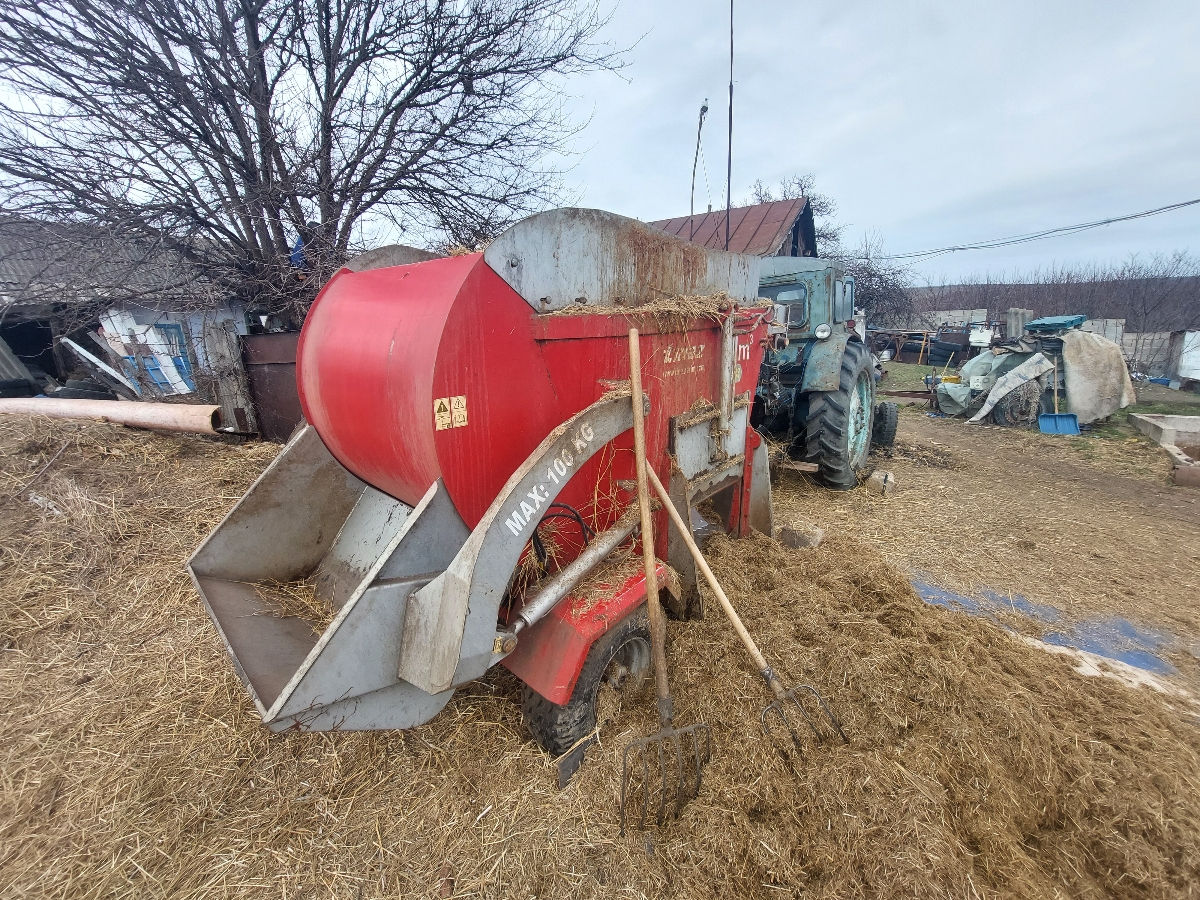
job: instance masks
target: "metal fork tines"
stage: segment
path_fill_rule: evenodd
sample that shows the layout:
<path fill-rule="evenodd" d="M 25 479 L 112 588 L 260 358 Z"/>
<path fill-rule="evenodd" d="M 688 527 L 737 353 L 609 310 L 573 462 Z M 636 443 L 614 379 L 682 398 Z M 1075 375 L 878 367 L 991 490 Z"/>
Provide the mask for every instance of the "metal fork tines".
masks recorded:
<path fill-rule="evenodd" d="M 711 757 L 711 728 L 703 722 L 681 728 L 665 728 L 653 735 L 633 741 L 626 746 L 623 753 L 620 810 L 620 828 L 623 835 L 628 822 L 637 828 L 664 825 L 669 818 L 678 818 L 686 804 L 697 796 L 701 787 L 703 768 Z"/>
<path fill-rule="evenodd" d="M 762 710 L 761 720 L 764 730 L 790 767 L 791 763 L 782 734 L 786 730 L 797 753 L 802 760 L 804 756 L 804 746 L 794 720 L 797 711 L 813 734 L 817 743 L 823 743 L 827 738 L 837 736 L 848 745 L 849 739 L 826 701 L 814 687 L 804 684 L 783 692 Z M 818 727 L 818 722 L 825 722 L 824 727 Z"/>

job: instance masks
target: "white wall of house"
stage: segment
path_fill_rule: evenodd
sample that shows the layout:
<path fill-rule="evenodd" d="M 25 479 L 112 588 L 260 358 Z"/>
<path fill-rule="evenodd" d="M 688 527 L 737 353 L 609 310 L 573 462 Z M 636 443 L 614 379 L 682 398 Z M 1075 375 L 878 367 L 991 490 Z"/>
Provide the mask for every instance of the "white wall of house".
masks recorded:
<path fill-rule="evenodd" d="M 1183 334 L 1176 376 L 1181 379 L 1195 380 L 1200 381 L 1200 331 L 1188 331 Z"/>

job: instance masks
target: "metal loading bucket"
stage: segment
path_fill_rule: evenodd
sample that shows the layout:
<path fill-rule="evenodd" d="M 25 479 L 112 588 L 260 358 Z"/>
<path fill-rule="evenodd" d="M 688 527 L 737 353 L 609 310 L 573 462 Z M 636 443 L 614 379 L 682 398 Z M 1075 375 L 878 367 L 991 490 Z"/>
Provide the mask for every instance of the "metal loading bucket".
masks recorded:
<path fill-rule="evenodd" d="M 335 460 L 310 426 L 303 428 L 189 560 L 188 569 L 264 722 L 274 731 L 295 728 L 308 730 L 408 728 L 429 720 L 451 699 L 451 690 L 432 695 L 399 678 L 404 619 L 409 596 L 445 570 L 469 533 L 438 483 L 413 508 L 361 482 Z M 299 588 L 312 596 L 314 610 L 297 609 L 288 599 Z"/>

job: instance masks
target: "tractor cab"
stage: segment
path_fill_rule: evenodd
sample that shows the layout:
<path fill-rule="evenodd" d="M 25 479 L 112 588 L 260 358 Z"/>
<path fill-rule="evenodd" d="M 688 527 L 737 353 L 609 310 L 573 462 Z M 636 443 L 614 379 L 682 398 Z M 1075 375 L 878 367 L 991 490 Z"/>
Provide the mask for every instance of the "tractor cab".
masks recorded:
<path fill-rule="evenodd" d="M 802 363 L 806 342 L 827 340 L 837 333 L 849 335 L 854 315 L 854 278 L 847 275 L 834 261 L 805 257 L 772 257 L 761 260 L 760 277 L 760 294 L 775 304 L 775 314 L 771 332 L 773 340 L 764 364 Z"/>
<path fill-rule="evenodd" d="M 775 305 L 757 387 L 752 422 L 762 431 L 786 439 L 792 458 L 818 464 L 818 479 L 835 489 L 851 489 L 864 469 L 871 442 L 874 407 L 874 384 L 871 357 L 854 326 L 855 282 L 835 261 L 809 257 L 768 257 L 760 260 L 759 293 Z"/>

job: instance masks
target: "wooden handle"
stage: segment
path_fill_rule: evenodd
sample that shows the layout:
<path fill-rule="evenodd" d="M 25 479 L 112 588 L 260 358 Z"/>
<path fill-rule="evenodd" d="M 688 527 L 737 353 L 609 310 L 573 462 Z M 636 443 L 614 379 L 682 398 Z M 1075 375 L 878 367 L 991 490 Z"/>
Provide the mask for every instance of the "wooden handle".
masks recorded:
<path fill-rule="evenodd" d="M 657 580 L 657 561 L 655 553 L 653 526 L 647 475 L 654 473 L 647 465 L 639 335 L 636 327 L 629 330 L 629 348 L 637 490 L 641 528 L 641 538 L 655 684 L 661 722 L 665 725 L 670 723 L 672 717 L 671 700 L 665 660 L 665 618 L 659 598 Z"/>
<path fill-rule="evenodd" d="M 1058 358 L 1056 354 L 1053 358 L 1053 368 L 1052 381 L 1054 401 L 1054 413 L 1057 415 L 1059 411 L 1058 384 L 1057 369 Z"/>
<path fill-rule="evenodd" d="M 785 692 L 782 684 L 767 663 L 712 571 L 692 536 L 691 529 L 684 522 L 656 474 L 652 469 L 647 469 L 648 479 L 659 497 L 702 573 L 758 669 L 766 679 L 773 692 L 781 699 Z"/>

